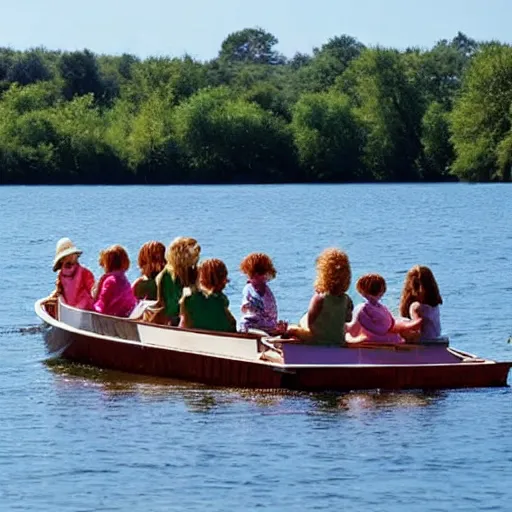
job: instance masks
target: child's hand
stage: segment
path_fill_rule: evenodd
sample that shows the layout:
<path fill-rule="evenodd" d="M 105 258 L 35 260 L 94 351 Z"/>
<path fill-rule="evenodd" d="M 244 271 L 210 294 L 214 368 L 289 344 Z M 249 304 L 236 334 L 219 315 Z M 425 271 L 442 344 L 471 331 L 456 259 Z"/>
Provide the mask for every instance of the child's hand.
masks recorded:
<path fill-rule="evenodd" d="M 279 322 L 278 320 L 277 326 L 276 328 L 277 332 L 281 334 L 286 332 L 288 328 L 288 323 L 285 321 L 280 320 Z"/>
<path fill-rule="evenodd" d="M 420 330 L 422 322 L 422 318 L 417 318 L 419 319 L 404 321 L 397 321 L 393 327 L 391 331 L 397 333 L 401 335 L 405 335 L 414 333 Z"/>

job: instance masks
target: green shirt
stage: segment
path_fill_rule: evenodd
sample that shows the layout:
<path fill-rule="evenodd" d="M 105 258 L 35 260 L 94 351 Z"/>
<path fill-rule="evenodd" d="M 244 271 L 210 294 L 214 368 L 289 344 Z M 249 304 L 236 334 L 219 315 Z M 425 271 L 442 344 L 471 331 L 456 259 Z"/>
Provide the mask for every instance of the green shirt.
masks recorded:
<path fill-rule="evenodd" d="M 227 332 L 236 332 L 236 322 L 228 309 L 229 305 L 229 299 L 222 293 L 216 293 L 207 295 L 200 291 L 194 291 L 192 294 L 184 298 L 184 309 L 186 313 L 188 321 L 188 327 L 193 328 L 207 330 Z"/>
<path fill-rule="evenodd" d="M 135 285 L 134 290 L 134 294 L 138 299 L 155 300 L 157 299 L 157 287 L 155 278 L 148 279 L 140 279 Z"/>
<path fill-rule="evenodd" d="M 170 271 L 168 268 L 164 268 L 164 270 L 157 276 L 156 281 L 158 292 L 158 298 L 164 308 L 165 315 L 170 319 L 175 318 L 179 316 L 179 302 L 182 296 L 183 288 L 179 278 L 172 276 Z"/>
<path fill-rule="evenodd" d="M 347 310 L 351 302 L 349 296 L 345 294 L 337 296 L 325 293 L 321 311 L 310 328 L 317 343 L 336 344 L 344 343 L 345 339 L 345 324 L 347 316 Z"/>

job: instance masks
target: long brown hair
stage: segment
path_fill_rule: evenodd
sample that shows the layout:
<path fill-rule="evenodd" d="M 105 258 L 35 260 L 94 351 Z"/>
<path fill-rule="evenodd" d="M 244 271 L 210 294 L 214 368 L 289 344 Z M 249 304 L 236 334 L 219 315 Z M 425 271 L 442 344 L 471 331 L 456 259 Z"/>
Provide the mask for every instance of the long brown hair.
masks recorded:
<path fill-rule="evenodd" d="M 409 308 L 413 302 L 419 302 L 434 307 L 443 303 L 436 280 L 430 268 L 424 266 L 416 265 L 409 270 L 406 276 L 400 302 L 400 313 L 403 317 L 410 318 Z"/>

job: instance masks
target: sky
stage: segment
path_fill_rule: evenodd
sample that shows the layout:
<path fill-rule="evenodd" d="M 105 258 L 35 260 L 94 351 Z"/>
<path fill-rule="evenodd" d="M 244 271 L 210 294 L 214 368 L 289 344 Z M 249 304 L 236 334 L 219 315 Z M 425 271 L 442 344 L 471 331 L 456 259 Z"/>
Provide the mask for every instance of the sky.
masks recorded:
<path fill-rule="evenodd" d="M 131 53 L 143 58 L 152 55 L 182 56 L 186 53 L 200 60 L 206 60 L 216 57 L 222 42 L 229 33 L 249 27 L 260 27 L 274 34 L 280 40 L 277 49 L 289 58 L 297 52 L 309 53 L 336 35 L 347 34 L 353 36 L 366 45 L 380 45 L 402 49 L 411 46 L 428 48 L 441 39 L 451 39 L 460 31 L 477 40 L 498 40 L 511 43 L 512 0 L 272 0 L 241 1 L 229 0 L 53 0 L 0 0 L 0 45 L 22 50 L 32 47 L 43 46 L 49 49 L 72 50 L 87 48 L 97 53 L 117 54 Z"/>

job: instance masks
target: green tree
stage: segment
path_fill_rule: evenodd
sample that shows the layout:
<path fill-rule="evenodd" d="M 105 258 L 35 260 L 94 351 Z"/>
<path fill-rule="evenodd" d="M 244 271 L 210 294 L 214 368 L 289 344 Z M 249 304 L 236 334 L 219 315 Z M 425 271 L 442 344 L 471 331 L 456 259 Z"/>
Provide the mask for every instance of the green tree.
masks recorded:
<path fill-rule="evenodd" d="M 150 58 L 142 62 L 134 63 L 131 68 L 131 79 L 123 92 L 123 96 L 138 106 L 155 94 L 159 94 L 162 99 L 171 98 L 175 105 L 190 96 L 198 90 L 206 86 L 206 70 L 202 64 L 186 56 L 184 59 Z"/>
<path fill-rule="evenodd" d="M 327 93 L 311 93 L 303 95 L 294 107 L 292 129 L 300 163 L 304 170 L 306 178 L 310 180 L 335 181 L 345 182 L 364 179 L 361 166 L 361 161 L 363 142 L 363 134 L 352 112 L 349 98 L 345 95 L 332 91 Z"/>
<path fill-rule="evenodd" d="M 146 99 L 135 111 L 130 103 L 125 100 L 118 101 L 109 116 L 107 139 L 121 160 L 125 162 L 137 181 L 148 183 L 174 183 L 183 181 L 185 177 L 181 171 L 179 160 L 179 150 L 175 143 L 171 128 L 172 114 L 172 97 L 163 98 L 156 93 Z"/>
<path fill-rule="evenodd" d="M 242 63 L 265 64 L 273 65 L 278 64 L 283 64 L 286 60 L 274 48 L 278 43 L 278 39 L 270 33 L 260 28 L 247 28 L 240 31 L 231 33 L 222 43 L 219 55 L 220 60 L 232 63 Z"/>
<path fill-rule="evenodd" d="M 422 163 L 422 175 L 423 179 L 431 181 L 437 181 L 447 179 L 454 156 L 453 147 L 450 141 L 449 114 L 440 103 L 432 102 L 426 112 L 422 121 L 422 144 L 424 157 Z"/>
<path fill-rule="evenodd" d="M 59 156 L 59 169 L 65 175 L 65 179 L 85 183 L 115 183 L 126 179 L 119 161 L 106 139 L 106 124 L 101 112 L 96 105 L 93 94 L 81 95 L 68 102 L 60 104 L 50 112 L 50 119 L 57 135 L 56 145 Z"/>
<path fill-rule="evenodd" d="M 291 63 L 297 70 L 296 86 L 299 91 L 316 92 L 325 91 L 334 84 L 336 80 L 347 68 L 351 61 L 359 57 L 365 46 L 354 38 L 347 35 L 333 37 L 319 49 L 314 47 L 314 57 L 307 61 L 301 60 L 299 65 Z"/>
<path fill-rule="evenodd" d="M 408 50 L 403 56 L 408 72 L 409 77 L 420 94 L 422 94 L 428 103 L 435 101 L 442 104 L 445 108 L 451 110 L 453 101 L 460 89 L 464 73 L 470 61 L 474 51 L 471 40 L 467 40 L 459 32 L 459 36 L 450 42 L 443 40 L 438 42 L 432 49 L 425 52 L 418 49 Z"/>
<path fill-rule="evenodd" d="M 407 76 L 406 67 L 400 54 L 396 51 L 377 48 L 365 50 L 358 59 L 352 61 L 344 74 L 337 81 L 337 87 L 342 91 L 348 93 L 354 103 L 354 111 L 359 123 L 364 127 L 366 133 L 363 162 L 376 180 L 410 181 L 419 179 L 419 171 L 416 163 L 421 155 L 421 125 L 424 109 L 422 97 Z"/>
<path fill-rule="evenodd" d="M 51 79 L 52 75 L 50 70 L 43 59 L 41 55 L 36 52 L 32 51 L 20 54 L 15 57 L 5 75 L 5 80 L 9 82 L 15 82 L 21 85 L 26 85 Z"/>
<path fill-rule="evenodd" d="M 254 102 L 264 109 L 289 121 L 291 120 L 290 109 L 290 105 L 285 93 L 272 83 L 266 82 L 260 82 L 253 85 L 241 94 L 242 98 L 250 102 Z"/>
<path fill-rule="evenodd" d="M 100 74 L 99 66 L 95 55 L 90 50 L 86 50 L 67 53 L 63 53 L 58 63 L 58 69 L 61 77 L 64 83 L 63 89 L 63 93 L 66 99 L 70 100 L 75 96 L 80 96 L 92 93 L 97 101 L 101 101 L 103 98 L 104 89 Z"/>
<path fill-rule="evenodd" d="M 45 109 L 56 104 L 61 98 L 59 85 L 52 82 L 41 82 L 22 87 L 16 83 L 11 85 L 9 89 L 4 93 L 0 102 L 0 123 L 11 116 L 15 116 L 32 111 Z"/>
<path fill-rule="evenodd" d="M 250 181 L 263 182 L 282 179 L 282 174 L 290 162 L 290 156 L 292 147 L 290 135 L 284 123 L 257 105 L 234 97 L 226 87 L 199 92 L 177 108 L 174 117 L 174 129 L 177 139 L 191 168 L 193 179 L 204 182 L 215 182 Z"/>
<path fill-rule="evenodd" d="M 452 139 L 456 156 L 452 171 L 460 179 L 472 181 L 510 181 L 510 171 L 508 147 L 511 127 L 512 84 L 512 49 L 509 45 L 490 44 L 482 47 L 480 52 L 473 59 L 465 76 L 461 94 L 455 103 L 451 118 Z"/>

